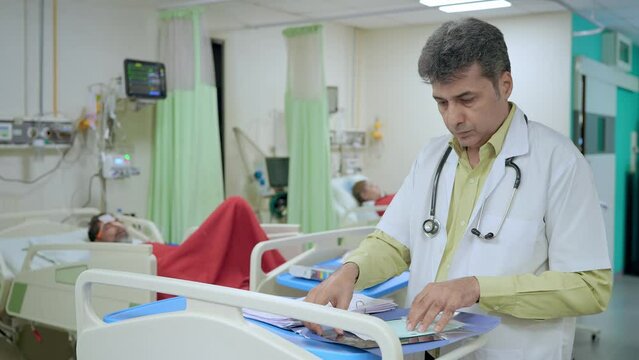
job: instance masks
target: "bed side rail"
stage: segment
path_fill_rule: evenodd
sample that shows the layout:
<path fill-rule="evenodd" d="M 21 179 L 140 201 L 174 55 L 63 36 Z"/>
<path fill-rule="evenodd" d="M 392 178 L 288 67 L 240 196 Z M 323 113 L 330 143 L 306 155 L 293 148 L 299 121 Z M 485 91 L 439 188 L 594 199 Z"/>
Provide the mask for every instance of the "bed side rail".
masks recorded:
<path fill-rule="evenodd" d="M 338 253 L 342 254 L 346 251 L 354 248 L 362 240 L 376 228 L 368 226 L 355 228 L 335 230 L 310 234 L 305 234 L 288 238 L 271 240 L 258 243 L 253 249 L 251 254 L 250 279 L 250 291 L 260 291 L 266 282 L 274 282 L 274 278 L 278 275 L 288 270 L 291 265 L 303 263 L 312 263 L 324 260 L 328 260 L 330 256 L 339 256 Z M 262 256 L 265 251 L 295 246 L 305 247 L 307 250 L 296 256 L 267 274 L 263 272 L 261 264 Z"/>
<path fill-rule="evenodd" d="M 75 290 L 77 327 L 80 341 L 82 332 L 108 326 L 96 314 L 90 305 L 91 285 L 100 284 L 135 288 L 183 296 L 188 299 L 237 308 L 248 308 L 316 323 L 355 332 L 366 334 L 376 341 L 379 346 L 383 359 L 402 359 L 402 350 L 399 341 L 393 330 L 380 319 L 371 316 L 280 297 L 231 288 L 188 281 L 140 274 L 102 270 L 89 270 L 82 273 L 78 279 Z"/>

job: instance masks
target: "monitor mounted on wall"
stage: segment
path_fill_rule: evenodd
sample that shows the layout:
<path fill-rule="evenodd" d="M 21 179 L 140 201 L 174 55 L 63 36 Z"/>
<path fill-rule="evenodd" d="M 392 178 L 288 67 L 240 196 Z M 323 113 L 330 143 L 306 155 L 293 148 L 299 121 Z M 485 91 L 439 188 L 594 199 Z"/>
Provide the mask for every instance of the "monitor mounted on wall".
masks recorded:
<path fill-rule="evenodd" d="M 164 64 L 157 62 L 152 62 L 129 59 L 125 59 L 124 64 L 124 74 L 126 95 L 131 98 L 148 99 L 162 99 L 166 98 L 166 86 L 165 69 Z"/>

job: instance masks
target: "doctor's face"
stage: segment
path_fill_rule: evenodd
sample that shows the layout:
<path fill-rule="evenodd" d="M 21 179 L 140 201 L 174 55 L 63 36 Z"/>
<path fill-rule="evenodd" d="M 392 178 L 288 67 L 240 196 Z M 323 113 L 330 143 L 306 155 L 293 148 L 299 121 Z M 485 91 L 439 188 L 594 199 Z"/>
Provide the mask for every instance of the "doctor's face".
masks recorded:
<path fill-rule="evenodd" d="M 512 78 L 509 72 L 504 72 L 498 80 L 497 90 L 490 79 L 482 75 L 480 65 L 475 63 L 465 71 L 458 74 L 457 78 L 447 83 L 437 82 L 432 84 L 432 94 L 437 103 L 439 111 L 447 128 L 457 139 L 462 146 L 472 150 L 477 150 L 490 139 L 504 121 L 509 112 L 508 98 L 512 91 Z"/>

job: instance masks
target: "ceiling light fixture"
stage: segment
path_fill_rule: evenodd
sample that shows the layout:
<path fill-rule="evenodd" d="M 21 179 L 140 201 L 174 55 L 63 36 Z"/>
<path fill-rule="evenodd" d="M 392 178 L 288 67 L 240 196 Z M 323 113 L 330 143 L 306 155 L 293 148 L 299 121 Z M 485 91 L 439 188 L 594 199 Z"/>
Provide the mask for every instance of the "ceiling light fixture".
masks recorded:
<path fill-rule="evenodd" d="M 467 3 L 439 7 L 439 10 L 449 13 L 484 10 L 501 8 L 510 7 L 511 3 L 505 0 L 493 0 L 491 1 L 487 1 Z"/>
<path fill-rule="evenodd" d="M 441 6 L 458 4 L 474 2 L 480 1 L 482 0 L 420 0 L 420 3 L 427 6 L 432 7 L 436 7 Z"/>

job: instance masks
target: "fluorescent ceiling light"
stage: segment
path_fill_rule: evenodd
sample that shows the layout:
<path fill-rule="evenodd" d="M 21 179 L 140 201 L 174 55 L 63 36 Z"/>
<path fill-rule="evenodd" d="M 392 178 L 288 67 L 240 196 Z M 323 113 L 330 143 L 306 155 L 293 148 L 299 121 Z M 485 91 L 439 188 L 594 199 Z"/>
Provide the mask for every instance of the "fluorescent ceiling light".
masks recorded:
<path fill-rule="evenodd" d="M 467 3 L 479 1 L 481 0 L 420 0 L 420 3 L 427 6 L 432 7 L 442 6 L 449 5 Z"/>
<path fill-rule="evenodd" d="M 493 0 L 491 1 L 487 1 L 467 3 L 454 5 L 444 6 L 439 7 L 439 10 L 448 13 L 483 10 L 501 8 L 510 7 L 511 3 L 505 0 Z"/>

